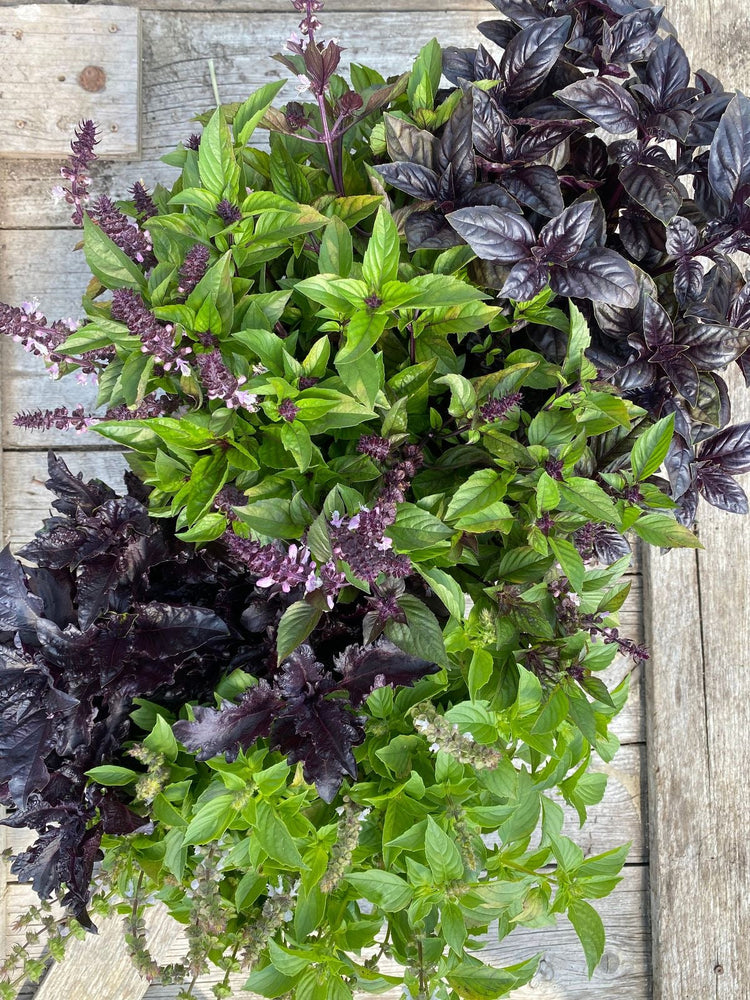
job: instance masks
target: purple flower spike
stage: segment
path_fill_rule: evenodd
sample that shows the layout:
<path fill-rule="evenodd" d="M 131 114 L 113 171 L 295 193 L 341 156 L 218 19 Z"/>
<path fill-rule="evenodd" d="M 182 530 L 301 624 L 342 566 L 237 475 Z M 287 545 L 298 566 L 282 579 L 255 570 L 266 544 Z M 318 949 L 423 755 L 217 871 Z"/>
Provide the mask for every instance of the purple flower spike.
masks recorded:
<path fill-rule="evenodd" d="M 204 276 L 208 266 L 210 256 L 208 247 L 201 244 L 195 244 L 185 255 L 184 261 L 179 273 L 180 283 L 178 290 L 181 294 L 189 294 Z"/>
<path fill-rule="evenodd" d="M 247 379 L 243 376 L 235 377 L 227 367 L 219 350 L 214 350 L 208 353 L 197 355 L 195 360 L 199 370 L 201 381 L 207 393 L 209 399 L 220 399 L 230 408 L 242 407 L 253 412 L 257 407 L 257 396 L 246 391 L 239 391 L 240 387 Z"/>
<path fill-rule="evenodd" d="M 146 232 L 143 232 L 122 213 L 107 196 L 101 196 L 92 208 L 91 216 L 98 224 L 102 230 L 130 259 L 146 268 L 152 267 L 156 262 L 153 252 L 153 246 Z"/>
<path fill-rule="evenodd" d="M 509 411 L 520 404 L 522 400 L 522 392 L 517 392 L 498 398 L 492 398 L 479 409 L 479 416 L 482 421 L 489 423 L 494 421 L 507 419 Z"/>
<path fill-rule="evenodd" d="M 131 189 L 136 210 L 140 218 L 146 220 L 158 214 L 158 211 L 151 196 L 141 181 L 136 181 Z"/>
<path fill-rule="evenodd" d="M 70 188 L 61 188 L 62 193 L 68 203 L 74 206 L 72 217 L 73 224 L 81 227 L 83 220 L 83 207 L 88 200 L 87 190 L 90 180 L 86 171 L 96 157 L 93 148 L 98 142 L 96 135 L 97 128 L 92 120 L 83 120 L 75 130 L 75 138 L 71 143 L 72 154 L 69 158 L 68 165 L 61 168 L 61 176 L 70 182 Z"/>
<path fill-rule="evenodd" d="M 224 199 L 218 203 L 216 211 L 220 218 L 228 225 L 242 220 L 242 214 L 239 208 L 227 199 Z"/>
<path fill-rule="evenodd" d="M 381 437 L 377 435 L 365 435 L 360 438 L 357 447 L 357 451 L 370 457 L 379 462 L 383 462 L 388 458 L 391 448 L 390 441 L 386 438 Z"/>
<path fill-rule="evenodd" d="M 117 289 L 113 292 L 111 314 L 113 319 L 123 322 L 128 328 L 129 332 L 141 339 L 143 352 L 152 354 L 162 364 L 165 371 L 171 371 L 174 367 L 181 371 L 187 367 L 183 357 L 193 351 L 189 346 L 177 350 L 175 346 L 173 328 L 171 324 L 165 325 L 159 322 L 147 307 L 139 294 L 129 289 Z"/>

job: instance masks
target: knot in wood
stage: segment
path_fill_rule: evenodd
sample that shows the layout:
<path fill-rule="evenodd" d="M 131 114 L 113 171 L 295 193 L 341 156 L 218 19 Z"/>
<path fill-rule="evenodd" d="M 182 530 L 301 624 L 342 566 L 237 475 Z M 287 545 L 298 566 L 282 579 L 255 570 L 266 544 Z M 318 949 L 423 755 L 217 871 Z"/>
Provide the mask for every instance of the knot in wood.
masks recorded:
<path fill-rule="evenodd" d="M 95 93 L 104 90 L 106 85 L 106 74 L 102 67 L 90 65 L 84 68 L 80 73 L 78 77 L 79 85 L 88 92 Z"/>

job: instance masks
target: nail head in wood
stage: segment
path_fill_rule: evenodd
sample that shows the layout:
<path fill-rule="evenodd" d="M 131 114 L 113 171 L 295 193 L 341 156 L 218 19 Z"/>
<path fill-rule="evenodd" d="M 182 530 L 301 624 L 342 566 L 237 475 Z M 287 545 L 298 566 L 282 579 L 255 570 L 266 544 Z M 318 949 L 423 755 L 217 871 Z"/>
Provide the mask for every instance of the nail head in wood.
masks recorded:
<path fill-rule="evenodd" d="M 81 87 L 85 90 L 92 93 L 100 92 L 106 88 L 106 73 L 102 67 L 90 65 L 84 68 L 80 73 L 78 77 L 78 81 Z"/>

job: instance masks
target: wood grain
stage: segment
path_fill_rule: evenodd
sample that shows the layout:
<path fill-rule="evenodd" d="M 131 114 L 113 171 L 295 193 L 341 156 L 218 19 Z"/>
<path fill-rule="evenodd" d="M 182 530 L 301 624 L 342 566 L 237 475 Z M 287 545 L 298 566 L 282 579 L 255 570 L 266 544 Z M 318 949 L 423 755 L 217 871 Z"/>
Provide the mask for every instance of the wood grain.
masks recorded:
<path fill-rule="evenodd" d="M 95 119 L 100 128 L 99 154 L 106 158 L 139 156 L 139 10 L 112 6 L 107 10 L 95 7 L 45 6 L 32 4 L 6 8 L 0 30 L 0 63 L 3 67 L 3 113 L 0 117 L 0 157 L 65 157 L 76 125 L 83 118 Z"/>

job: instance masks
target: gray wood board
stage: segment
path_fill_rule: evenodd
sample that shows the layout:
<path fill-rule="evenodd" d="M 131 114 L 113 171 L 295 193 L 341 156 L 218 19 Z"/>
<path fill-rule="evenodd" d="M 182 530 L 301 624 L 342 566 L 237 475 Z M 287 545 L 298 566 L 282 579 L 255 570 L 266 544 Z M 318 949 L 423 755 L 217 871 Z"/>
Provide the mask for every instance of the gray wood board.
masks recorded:
<path fill-rule="evenodd" d="M 22 5 L 6 9 L 0 29 L 0 63 L 3 67 L 2 108 L 0 119 L 0 157 L 33 157 L 66 156 L 75 126 L 83 118 L 95 119 L 100 127 L 99 155 L 106 158 L 139 156 L 139 12 L 131 8 Z"/>
<path fill-rule="evenodd" d="M 748 656 L 750 645 L 750 525 L 703 503 L 698 511 L 699 533 L 705 552 L 646 553 L 644 563 L 646 638 L 653 654 L 646 677 L 649 821 L 652 871 L 651 893 L 655 1000 L 735 1000 L 750 997 L 750 868 L 748 864 L 746 825 L 750 802 L 747 779 L 750 768 L 750 680 Z M 717 5 L 697 0 L 669 0 L 667 10 L 695 67 L 702 66 L 722 79 L 726 88 L 747 90 L 750 80 L 750 10 L 739 0 Z M 733 424 L 750 419 L 750 404 L 739 379 L 732 378 Z"/>
<path fill-rule="evenodd" d="M 176 171 L 159 162 L 159 158 L 200 127 L 190 120 L 194 114 L 214 107 L 208 61 L 213 58 L 222 102 L 244 100 L 252 90 L 272 80 L 288 77 L 288 71 L 270 57 L 282 49 L 297 21 L 292 10 L 289 18 L 281 3 L 274 14 L 264 14 L 251 18 L 239 13 L 152 12 L 144 10 L 141 16 L 143 44 L 141 137 L 141 161 L 127 164 L 102 160 L 92 166 L 92 195 L 104 194 L 122 198 L 139 177 L 150 187 L 156 182 L 169 183 Z M 387 75 L 406 71 L 422 45 L 434 36 L 445 44 L 475 45 L 482 39 L 475 27 L 481 16 L 476 10 L 450 13 L 444 10 L 425 18 L 424 13 L 405 12 L 396 16 L 380 9 L 366 15 L 326 10 L 325 35 L 339 38 L 345 49 L 341 63 L 346 68 L 350 61 L 367 63 Z M 59 183 L 59 163 L 0 161 L 0 225 L 8 228 L 70 226 L 70 216 L 67 205 L 53 202 L 48 192 Z M 279 96 L 278 103 L 294 96 L 294 86 L 288 86 Z M 400 40 L 398 45 L 384 44 L 395 32 Z"/>

